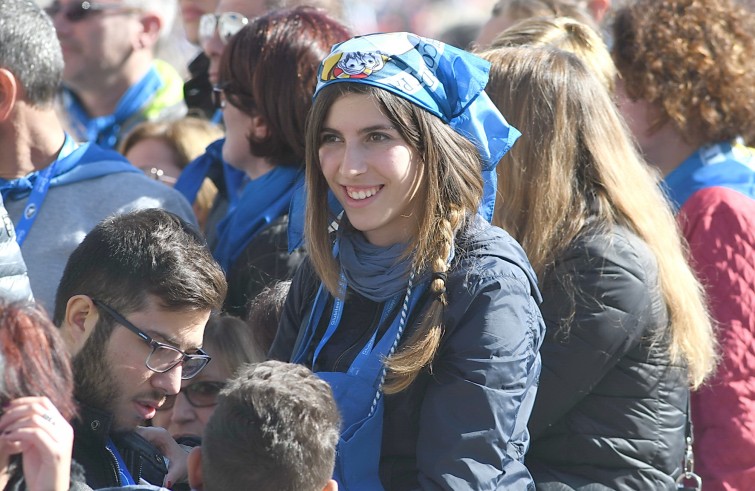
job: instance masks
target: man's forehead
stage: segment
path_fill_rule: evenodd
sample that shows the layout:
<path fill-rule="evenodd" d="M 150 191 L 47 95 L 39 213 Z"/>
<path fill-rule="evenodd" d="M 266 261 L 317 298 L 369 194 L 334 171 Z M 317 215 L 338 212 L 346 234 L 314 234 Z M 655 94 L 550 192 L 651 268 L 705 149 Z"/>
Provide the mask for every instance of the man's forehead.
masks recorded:
<path fill-rule="evenodd" d="M 216 13 L 232 12 L 236 12 L 250 18 L 264 15 L 268 10 L 266 0 L 220 0 L 216 9 Z"/>

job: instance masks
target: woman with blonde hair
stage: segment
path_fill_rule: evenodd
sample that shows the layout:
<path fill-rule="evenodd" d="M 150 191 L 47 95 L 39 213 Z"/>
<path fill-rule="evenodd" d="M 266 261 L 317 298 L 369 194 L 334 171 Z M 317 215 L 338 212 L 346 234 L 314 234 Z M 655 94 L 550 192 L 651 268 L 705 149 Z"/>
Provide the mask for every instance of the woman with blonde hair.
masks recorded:
<path fill-rule="evenodd" d="M 593 73 L 597 74 L 610 93 L 614 93 L 617 71 L 610 53 L 605 43 L 599 34 L 589 25 L 568 17 L 534 17 L 521 21 L 499 34 L 492 42 L 490 49 L 523 46 L 540 47 L 549 46 L 567 51 L 576 55 Z"/>
<path fill-rule="evenodd" d="M 699 283 L 688 265 L 674 217 L 658 185 L 657 177 L 638 155 L 612 99 L 594 74 L 576 56 L 558 49 L 526 47 L 494 49 L 481 54 L 493 64 L 488 93 L 524 135 L 499 164 L 501 201 L 496 208 L 494 223 L 504 227 L 521 242 L 537 274 L 543 297 L 542 312 L 548 331 L 541 351 L 543 366 L 538 392 L 529 426 L 532 442 L 526 461 L 540 490 L 592 489 L 674 489 L 685 451 L 685 426 L 690 387 L 699 387 L 715 366 L 715 347 L 712 330 Z"/>
<path fill-rule="evenodd" d="M 526 427 L 540 366 L 538 350 L 544 332 L 533 274 L 519 245 L 500 229 L 490 226 L 477 212 L 487 213 L 496 189 L 491 181 L 496 163 L 517 137 L 483 91 L 489 64 L 475 56 L 439 42 L 404 32 L 357 37 L 335 46 L 321 65 L 315 97 L 306 132 L 307 246 L 310 255 L 294 277 L 270 356 L 305 364 L 331 383 L 344 419 L 334 477 L 342 489 L 527 489 L 533 482 L 522 461 L 529 442 Z M 328 192 L 334 195 L 345 211 L 336 218 L 328 209 Z M 335 218 L 338 230 L 333 238 L 328 229 Z"/>

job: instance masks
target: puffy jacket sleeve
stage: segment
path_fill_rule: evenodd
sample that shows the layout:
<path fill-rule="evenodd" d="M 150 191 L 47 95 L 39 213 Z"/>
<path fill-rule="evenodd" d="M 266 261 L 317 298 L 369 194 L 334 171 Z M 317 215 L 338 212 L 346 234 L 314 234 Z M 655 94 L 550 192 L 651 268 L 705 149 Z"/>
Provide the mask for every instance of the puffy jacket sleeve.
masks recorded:
<path fill-rule="evenodd" d="M 510 490 L 534 489 L 530 475 L 522 462 L 528 445 L 526 426 L 533 402 L 540 365 L 539 346 L 545 331 L 531 282 L 521 269 L 498 259 L 486 258 L 480 269 L 482 275 L 467 274 L 465 281 L 450 286 L 444 338 L 433 365 L 433 375 L 421 404 L 417 456 L 420 486 L 424 489 L 483 490 L 505 489 Z"/>
<path fill-rule="evenodd" d="M 652 304 L 658 301 L 654 261 L 649 263 L 646 254 L 638 255 L 637 247 L 644 247 L 637 238 L 631 244 L 623 234 L 600 234 L 578 240 L 557 262 L 554 270 L 544 281 L 541 289 L 544 301 L 541 308 L 546 327 L 546 337 L 541 350 L 543 366 L 537 397 L 529 425 L 531 435 L 534 441 L 551 425 L 558 421 L 585 397 L 632 347 L 637 344 L 651 321 L 651 316 L 663 306 Z M 649 271 L 653 278 L 646 277 Z"/>
<path fill-rule="evenodd" d="M 19 245 L 16 240 L 15 229 L 1 198 L 0 199 L 0 232 L 0 295 L 6 302 L 28 302 L 33 300 L 26 265 Z"/>
<path fill-rule="evenodd" d="M 713 186 L 697 192 L 689 198 L 680 211 L 680 219 L 684 235 L 689 242 L 693 265 L 708 295 L 711 312 L 717 324 L 717 338 L 721 355 L 721 362 L 714 376 L 698 391 L 692 394 L 692 413 L 694 421 L 696 469 L 703 479 L 705 490 L 750 489 L 755 481 L 755 405 L 755 307 L 755 200 L 733 190 Z"/>

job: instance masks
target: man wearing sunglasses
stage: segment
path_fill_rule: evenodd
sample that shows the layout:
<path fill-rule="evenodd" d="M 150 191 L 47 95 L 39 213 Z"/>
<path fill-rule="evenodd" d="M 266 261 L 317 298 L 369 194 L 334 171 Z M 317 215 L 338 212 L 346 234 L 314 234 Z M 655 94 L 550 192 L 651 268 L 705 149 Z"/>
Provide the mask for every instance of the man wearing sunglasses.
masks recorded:
<path fill-rule="evenodd" d="M 138 123 L 147 120 L 177 119 L 186 113 L 183 97 L 183 82 L 176 70 L 167 63 L 154 57 L 158 43 L 169 33 L 176 11 L 175 0 L 53 0 L 46 10 L 54 22 L 65 60 L 63 106 L 71 130 L 78 140 L 95 142 L 107 148 L 116 148 L 121 138 Z"/>
<path fill-rule="evenodd" d="M 6 208 L 15 228 L 17 242 L 20 246 L 27 266 L 30 283 L 35 299 L 47 309 L 52 309 L 58 284 L 68 257 L 87 232 L 103 219 L 116 212 L 149 207 L 161 207 L 177 213 L 187 220 L 194 220 L 192 208 L 177 192 L 147 177 L 116 152 L 104 149 L 92 143 L 78 144 L 64 130 L 55 108 L 55 102 L 63 71 L 63 54 L 50 18 L 31 0 L 0 0 L 0 190 Z"/>
<path fill-rule="evenodd" d="M 226 292 L 224 275 L 194 228 L 173 214 L 158 209 L 150 209 L 114 216 L 100 223 L 87 235 L 70 257 L 57 293 L 54 318 L 73 357 L 75 395 L 80 405 L 80 418 L 75 426 L 74 459 L 85 468 L 88 484 L 95 489 L 146 482 L 163 486 L 167 469 L 160 453 L 134 432 L 135 428 L 155 415 L 155 411 L 179 393 L 182 380 L 192 380 L 210 361 L 210 357 L 202 348 L 203 332 L 211 311 L 220 308 Z"/>

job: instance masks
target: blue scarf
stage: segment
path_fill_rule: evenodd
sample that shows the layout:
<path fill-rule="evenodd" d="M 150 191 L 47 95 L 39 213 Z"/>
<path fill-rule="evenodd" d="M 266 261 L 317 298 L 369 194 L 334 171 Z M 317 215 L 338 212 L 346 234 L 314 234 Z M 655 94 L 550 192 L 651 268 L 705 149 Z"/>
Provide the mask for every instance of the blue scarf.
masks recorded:
<path fill-rule="evenodd" d="M 61 159 L 57 161 L 54 174 L 51 176 L 50 187 L 55 187 L 116 173 L 127 172 L 142 173 L 117 152 L 103 148 L 95 144 L 87 143 L 80 146 Z M 38 170 L 23 177 L 10 180 L 0 179 L 0 191 L 5 201 L 19 200 L 28 196 L 43 170 Z M 71 138 L 66 134 L 66 140 Z"/>
<path fill-rule="evenodd" d="M 301 185 L 304 173 L 301 169 L 283 166 L 278 166 L 262 176 L 247 183 L 237 203 L 231 206 L 226 216 L 218 225 L 218 242 L 213 254 L 223 268 L 227 272 L 254 237 L 269 224 L 288 211 L 295 187 Z"/>
<path fill-rule="evenodd" d="M 739 192 L 755 200 L 755 155 L 751 149 L 739 144 L 733 145 L 727 142 L 704 146 L 696 152 L 665 177 L 663 184 L 673 205 L 677 211 L 689 198 L 693 194 L 702 189 L 715 186 L 728 188 Z"/>
<path fill-rule="evenodd" d="M 339 229 L 338 254 L 340 265 L 349 286 L 361 295 L 374 302 L 382 303 L 397 295 L 406 289 L 412 262 L 412 255 L 401 258 L 407 247 L 406 243 L 399 243 L 386 247 L 377 246 L 369 243 L 362 233 L 354 229 L 348 224 L 343 223 Z"/>
<path fill-rule="evenodd" d="M 163 86 L 163 82 L 154 66 L 152 66 L 145 76 L 137 83 L 129 88 L 120 99 L 113 114 L 99 117 L 91 118 L 79 102 L 74 93 L 65 88 L 63 100 L 65 108 L 72 121 L 72 126 L 77 130 L 79 139 L 97 143 L 106 148 L 114 148 L 119 140 L 121 125 L 139 111 L 154 95 Z"/>
<path fill-rule="evenodd" d="M 205 153 L 198 157 L 183 169 L 174 187 L 178 191 L 191 203 L 193 204 L 204 180 L 214 166 L 221 165 L 230 203 L 235 203 L 240 195 L 241 186 L 246 178 L 246 174 L 224 162 L 222 158 L 222 148 L 226 139 L 222 138 L 212 143 L 206 148 Z"/>

